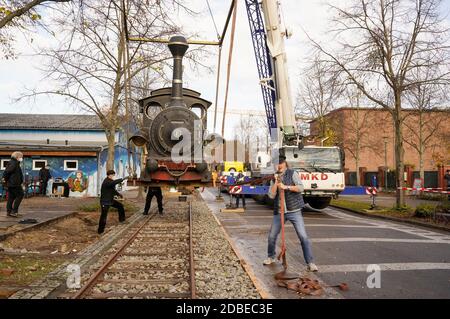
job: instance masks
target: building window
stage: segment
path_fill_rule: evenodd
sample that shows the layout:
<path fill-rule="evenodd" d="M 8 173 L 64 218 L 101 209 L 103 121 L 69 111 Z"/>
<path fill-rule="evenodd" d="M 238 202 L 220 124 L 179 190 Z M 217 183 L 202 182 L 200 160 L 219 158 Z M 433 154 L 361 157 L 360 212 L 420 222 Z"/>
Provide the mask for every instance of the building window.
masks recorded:
<path fill-rule="evenodd" d="M 64 170 L 67 171 L 77 171 L 78 169 L 78 160 L 65 160 L 64 163 Z"/>
<path fill-rule="evenodd" d="M 11 159 L 2 159 L 1 162 L 0 170 L 5 170 L 10 160 Z"/>
<path fill-rule="evenodd" d="M 39 159 L 40 160 L 33 160 L 33 163 L 32 170 L 39 170 L 47 165 L 47 160 L 43 160 Z"/>

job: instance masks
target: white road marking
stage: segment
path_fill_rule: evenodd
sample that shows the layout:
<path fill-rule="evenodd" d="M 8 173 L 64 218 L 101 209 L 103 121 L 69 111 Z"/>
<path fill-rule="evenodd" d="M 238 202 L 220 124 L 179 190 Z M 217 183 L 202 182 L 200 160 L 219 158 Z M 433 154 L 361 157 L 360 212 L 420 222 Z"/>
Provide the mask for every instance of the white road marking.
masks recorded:
<path fill-rule="evenodd" d="M 385 228 L 387 227 L 372 225 L 360 225 L 342 224 L 319 224 L 306 224 L 306 228 L 311 227 L 327 227 L 346 228 L 373 228 L 371 229 L 378 228 Z"/>
<path fill-rule="evenodd" d="M 410 239 L 388 238 L 382 238 L 350 237 L 345 238 L 310 238 L 311 241 L 315 243 L 334 242 L 332 243 L 339 242 L 387 242 L 410 243 L 431 243 L 446 244 L 450 244 L 450 242 L 444 240 L 432 239 Z"/>
<path fill-rule="evenodd" d="M 388 271 L 393 271 L 416 270 L 450 270 L 450 263 L 382 263 L 376 265 L 380 266 L 381 270 Z M 348 272 L 366 272 L 369 264 L 348 264 L 344 265 L 318 265 L 319 269 L 319 273 L 325 273 Z"/>
<path fill-rule="evenodd" d="M 355 222 L 362 222 L 368 224 L 385 228 L 388 228 L 406 233 L 412 235 L 418 236 L 433 240 L 439 240 L 441 241 L 450 240 L 450 236 L 436 232 L 430 231 L 420 228 L 411 227 L 403 225 L 398 225 L 397 223 L 393 222 L 377 220 L 361 217 L 354 216 L 341 212 L 327 208 L 326 213 L 334 217 Z"/>
<path fill-rule="evenodd" d="M 326 224 L 306 224 L 306 230 L 310 227 L 317 227 L 348 228 L 369 228 L 373 229 L 384 228 L 386 227 L 378 226 L 354 225 L 346 225 Z M 252 228 L 265 226 L 270 227 L 270 224 L 266 225 L 243 224 L 242 224 L 242 223 L 238 225 L 226 225 L 227 228 Z M 293 225 L 288 222 L 288 223 L 284 226 L 288 228 L 293 228 Z M 221 220 L 221 221 L 226 223 L 228 221 L 226 220 Z M 228 220 L 231 221 L 237 221 L 235 220 Z"/>
<path fill-rule="evenodd" d="M 317 217 L 307 217 L 303 216 L 303 219 L 306 220 L 324 220 L 329 222 L 336 221 L 340 221 L 340 219 L 339 218 L 335 218 Z M 250 221 L 254 219 L 266 219 L 271 220 L 273 219 L 273 215 L 261 216 L 256 216 L 248 215 L 248 214 L 244 216 L 241 216 Z M 223 221 L 231 220 L 235 220 L 237 218 L 229 218 L 224 217 L 219 219 Z"/>

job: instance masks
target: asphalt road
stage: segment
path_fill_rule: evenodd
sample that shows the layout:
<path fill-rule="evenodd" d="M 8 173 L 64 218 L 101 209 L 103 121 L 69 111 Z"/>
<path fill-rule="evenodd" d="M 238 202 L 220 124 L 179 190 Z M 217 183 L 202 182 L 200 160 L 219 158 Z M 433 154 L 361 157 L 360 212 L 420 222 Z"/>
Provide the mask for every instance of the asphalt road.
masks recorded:
<path fill-rule="evenodd" d="M 450 234 L 430 229 L 350 214 L 333 208 L 328 208 L 321 211 L 305 209 L 304 216 L 307 232 L 312 241 L 314 258 L 319 270 L 317 277 L 326 285 L 332 286 L 344 282 L 348 284 L 350 289 L 346 293 L 331 287 L 324 297 L 329 298 L 441 298 L 450 299 Z M 218 212 L 224 203 L 217 203 L 214 199 L 216 192 L 212 190 L 205 190 L 203 197 L 221 222 L 235 245 L 266 289 L 276 298 L 299 298 L 295 295 L 287 294 L 274 284 L 273 275 L 280 267 L 262 266 L 262 260 L 266 257 L 267 237 L 272 218 L 272 210 L 255 202 L 251 199 L 247 199 L 247 211 L 243 214 Z M 290 270 L 305 274 L 305 264 L 299 243 L 293 228 L 289 223 L 287 230 L 287 251 Z M 230 200 L 225 194 L 225 202 Z M 376 275 L 373 269 L 379 269 Z"/>

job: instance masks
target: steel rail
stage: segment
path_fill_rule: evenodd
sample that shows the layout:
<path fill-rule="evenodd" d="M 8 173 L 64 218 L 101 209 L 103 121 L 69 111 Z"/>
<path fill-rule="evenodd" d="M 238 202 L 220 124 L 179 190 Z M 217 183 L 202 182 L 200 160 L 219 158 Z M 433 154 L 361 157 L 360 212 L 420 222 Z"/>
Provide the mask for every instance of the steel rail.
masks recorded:
<path fill-rule="evenodd" d="M 113 263 L 113 262 L 119 258 L 124 250 L 133 242 L 140 232 L 157 213 L 155 213 L 149 216 L 145 221 L 119 249 L 101 266 L 93 276 L 91 276 L 87 283 L 74 295 L 72 299 L 80 299 L 89 291 L 96 285 L 100 278 L 107 270 Z"/>
<path fill-rule="evenodd" d="M 192 214 L 192 202 L 189 202 L 189 240 L 190 256 L 189 260 L 190 268 L 190 277 L 191 299 L 196 299 L 196 292 L 195 273 L 194 255 L 193 246 L 193 234 L 192 236 L 193 231 Z"/>
<path fill-rule="evenodd" d="M 126 269 L 109 269 L 113 264 L 122 263 L 116 260 L 122 256 L 163 256 L 162 254 L 148 253 L 126 253 L 125 250 L 131 247 L 142 231 L 147 225 L 157 214 L 156 212 L 151 215 L 147 219 L 128 239 L 89 279 L 87 283 L 71 298 L 78 299 L 88 296 L 95 299 L 99 298 L 118 297 L 152 297 L 175 298 L 188 298 L 197 299 L 195 279 L 195 269 L 193 245 L 192 201 L 188 201 L 188 207 L 189 237 L 189 278 L 154 279 L 138 280 L 122 280 L 104 279 L 104 275 L 108 273 L 116 273 L 129 271 Z M 100 283 L 122 283 L 126 284 L 133 283 L 153 283 L 155 284 L 176 283 L 188 280 L 191 292 L 183 293 L 96 293 L 89 294 L 96 285 Z M 149 268 L 139 269 L 139 271 L 155 271 L 151 267 Z M 168 271 L 164 268 L 158 268 L 162 271 Z M 180 268 L 171 268 L 174 270 L 180 270 Z M 166 259 L 165 261 L 170 261 Z"/>

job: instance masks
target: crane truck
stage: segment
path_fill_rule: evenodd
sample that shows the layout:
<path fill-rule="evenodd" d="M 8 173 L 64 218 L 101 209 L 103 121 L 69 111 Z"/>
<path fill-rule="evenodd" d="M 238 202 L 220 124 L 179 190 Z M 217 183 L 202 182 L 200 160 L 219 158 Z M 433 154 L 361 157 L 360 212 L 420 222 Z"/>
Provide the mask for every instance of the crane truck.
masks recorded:
<path fill-rule="evenodd" d="M 337 196 L 345 188 L 344 165 L 345 160 L 343 151 L 339 147 L 303 146 L 303 137 L 299 132 L 296 122 L 290 87 L 285 46 L 285 39 L 289 37 L 289 33 L 282 25 L 280 10 L 281 3 L 277 0 L 245 0 L 246 7 L 253 45 L 268 124 L 271 134 L 271 150 L 284 155 L 292 168 L 298 171 L 305 188 L 303 195 L 306 202 L 313 208 L 322 209 L 328 206 L 332 198 Z M 268 157 L 258 154 L 253 171 L 258 175 L 264 174 L 272 163 L 261 159 Z M 264 197 L 267 201 L 267 186 L 263 187 L 243 186 L 240 192 Z"/>

